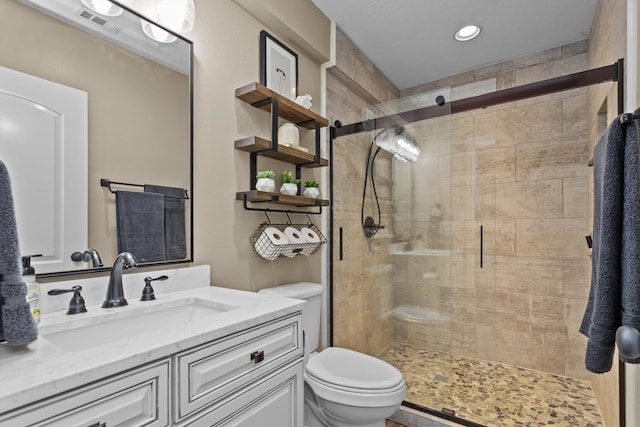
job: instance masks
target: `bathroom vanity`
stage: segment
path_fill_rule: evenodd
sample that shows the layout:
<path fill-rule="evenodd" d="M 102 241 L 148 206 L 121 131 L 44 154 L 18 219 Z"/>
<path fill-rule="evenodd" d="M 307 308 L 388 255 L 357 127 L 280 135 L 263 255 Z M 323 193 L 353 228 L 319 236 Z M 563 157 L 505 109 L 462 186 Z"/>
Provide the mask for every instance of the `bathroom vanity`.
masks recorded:
<path fill-rule="evenodd" d="M 53 312 L 43 311 L 38 341 L 18 350 L 0 345 L 0 373 L 3 385 L 0 391 L 0 425 L 86 427 L 139 426 L 303 426 L 303 354 L 301 316 L 302 301 L 208 286 L 208 266 L 190 268 L 157 273 L 170 275 L 166 286 L 156 285 L 156 301 L 139 302 L 144 274 L 131 274 L 124 277 L 128 306 L 101 310 L 96 290 L 104 291 L 107 282 L 105 277 L 72 281 L 87 290 L 87 314 L 66 315 L 58 297 L 45 296 L 44 300 L 58 308 Z M 187 274 L 201 275 L 197 285 L 181 286 L 179 276 Z M 66 286 L 57 283 L 43 285 L 43 295 L 49 288 Z M 62 297 L 63 306 L 69 298 Z M 84 283 L 98 281 L 99 285 Z"/>

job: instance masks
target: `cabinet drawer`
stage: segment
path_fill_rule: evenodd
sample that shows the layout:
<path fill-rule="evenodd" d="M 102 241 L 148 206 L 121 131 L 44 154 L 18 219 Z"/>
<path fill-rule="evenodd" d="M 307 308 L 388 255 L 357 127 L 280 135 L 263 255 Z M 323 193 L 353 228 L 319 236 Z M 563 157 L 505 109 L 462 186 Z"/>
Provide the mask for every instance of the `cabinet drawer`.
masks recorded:
<path fill-rule="evenodd" d="M 174 418 L 177 422 L 197 410 L 214 402 L 260 376 L 301 355 L 303 351 L 302 344 L 301 315 L 298 314 L 251 329 L 176 355 L 174 374 L 177 395 L 174 401 Z"/>
<path fill-rule="evenodd" d="M 169 425 L 169 359 L 165 361 L 128 372 L 48 399 L 24 409 L 8 414 L 0 419 L 0 424 L 10 426 L 98 427 L 118 427 L 148 426 L 159 427 Z"/>
<path fill-rule="evenodd" d="M 196 415 L 195 419 L 190 420 L 182 426 L 185 427 L 303 427 L 303 362 L 300 360 L 264 377 L 233 394 L 223 401 L 221 405 L 216 405 L 211 411 Z"/>

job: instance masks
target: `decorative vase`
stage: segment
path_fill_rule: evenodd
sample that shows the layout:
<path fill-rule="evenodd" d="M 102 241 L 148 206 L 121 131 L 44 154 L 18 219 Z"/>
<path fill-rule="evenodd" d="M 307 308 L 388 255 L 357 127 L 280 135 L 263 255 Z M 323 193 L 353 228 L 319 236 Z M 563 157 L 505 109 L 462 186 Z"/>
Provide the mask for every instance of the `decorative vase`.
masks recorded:
<path fill-rule="evenodd" d="M 270 192 L 274 192 L 276 187 L 274 179 L 270 178 L 259 178 L 257 181 L 256 185 L 256 189 L 260 191 Z"/>
<path fill-rule="evenodd" d="M 299 146 L 299 130 L 295 124 L 291 123 L 285 123 L 278 129 L 278 143 L 281 144 L 292 145 Z"/>
<path fill-rule="evenodd" d="M 320 193 L 319 194 L 319 189 L 316 187 L 306 187 L 303 193 L 304 196 L 310 198 L 314 198 L 314 199 L 318 197 Z"/>
<path fill-rule="evenodd" d="M 298 190 L 298 188 L 297 184 L 291 183 L 283 183 L 280 189 L 280 193 L 287 195 L 296 195 Z"/>

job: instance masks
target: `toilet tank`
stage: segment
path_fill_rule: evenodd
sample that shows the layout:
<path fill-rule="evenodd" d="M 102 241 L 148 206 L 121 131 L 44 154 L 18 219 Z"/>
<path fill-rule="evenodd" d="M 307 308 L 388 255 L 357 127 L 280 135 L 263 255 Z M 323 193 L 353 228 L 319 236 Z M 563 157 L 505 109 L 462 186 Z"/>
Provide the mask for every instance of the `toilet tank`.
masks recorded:
<path fill-rule="evenodd" d="M 260 290 L 259 293 L 274 295 L 290 298 L 305 300 L 306 302 L 303 308 L 302 317 L 302 327 L 305 334 L 305 353 L 308 354 L 316 350 L 319 344 L 321 320 L 322 295 L 323 289 L 322 285 L 316 283 L 306 282 L 296 283 L 268 288 Z"/>

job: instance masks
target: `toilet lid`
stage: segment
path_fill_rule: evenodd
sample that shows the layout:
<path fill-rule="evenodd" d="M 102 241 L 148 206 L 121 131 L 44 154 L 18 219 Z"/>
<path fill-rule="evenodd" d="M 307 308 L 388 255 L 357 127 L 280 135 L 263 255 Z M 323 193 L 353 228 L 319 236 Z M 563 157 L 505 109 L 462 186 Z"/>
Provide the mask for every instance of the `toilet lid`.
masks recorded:
<path fill-rule="evenodd" d="M 371 390 L 380 390 L 389 389 L 397 386 L 403 382 L 402 374 L 391 365 L 379 359 L 347 349 L 331 347 L 322 351 L 310 359 L 306 368 L 307 374 L 324 382 L 352 389 Z"/>

